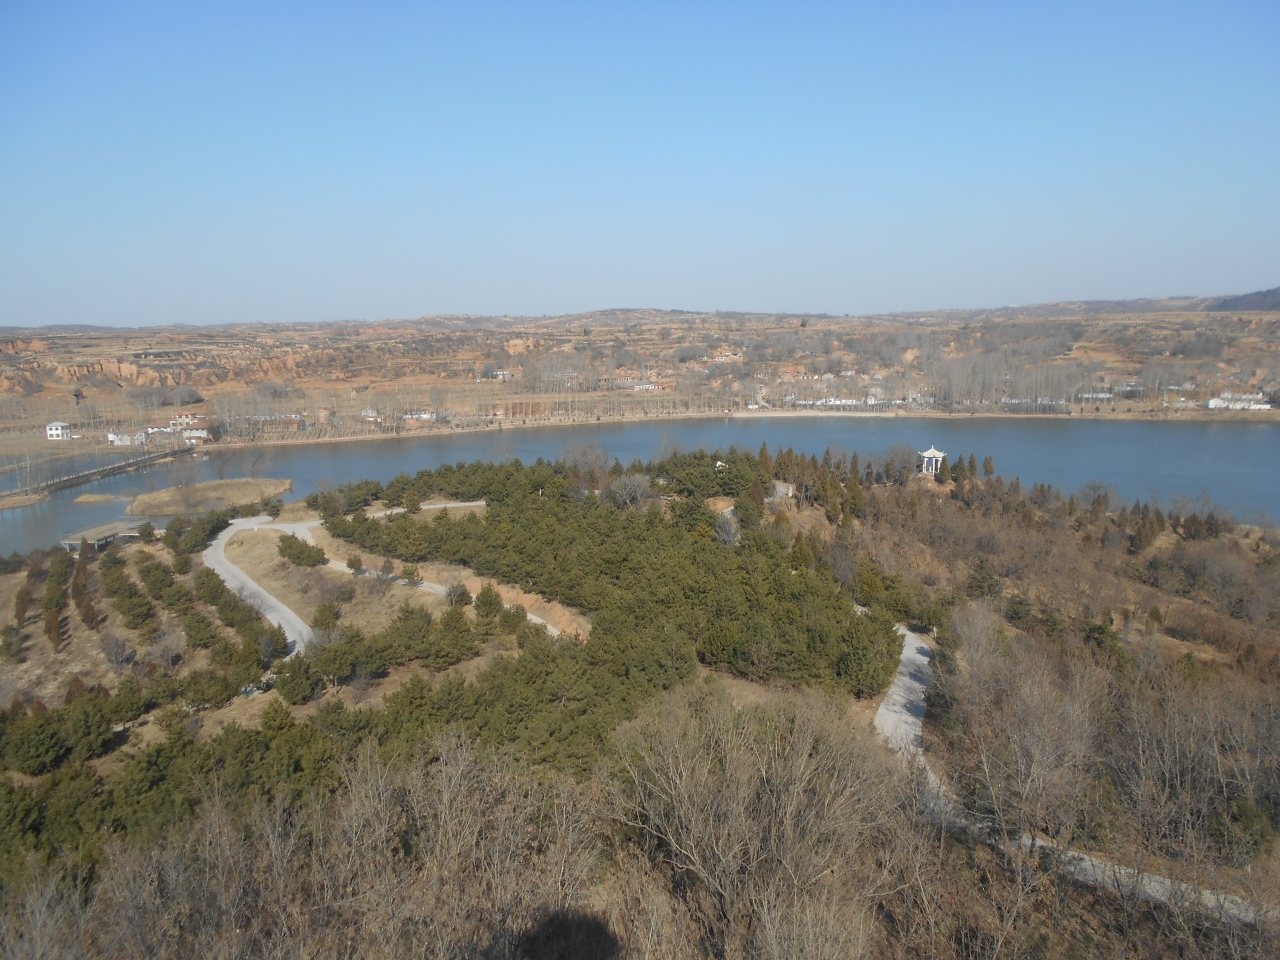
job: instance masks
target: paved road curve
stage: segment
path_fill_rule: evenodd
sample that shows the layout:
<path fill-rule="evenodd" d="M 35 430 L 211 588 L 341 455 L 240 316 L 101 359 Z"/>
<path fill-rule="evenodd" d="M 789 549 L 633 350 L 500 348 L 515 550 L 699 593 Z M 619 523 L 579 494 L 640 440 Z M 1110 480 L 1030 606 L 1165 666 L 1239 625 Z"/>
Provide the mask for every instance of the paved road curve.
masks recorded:
<path fill-rule="evenodd" d="M 203 562 L 218 574 L 230 588 L 260 611 L 271 623 L 283 629 L 289 642 L 291 655 L 306 649 L 313 639 L 312 630 L 297 614 L 253 580 L 249 575 L 226 557 L 225 548 L 230 539 L 241 531 L 267 529 L 282 531 L 313 543 L 312 529 L 323 522 L 319 520 L 299 522 L 277 522 L 267 515 L 236 519 L 213 541 L 203 554 Z M 423 510 L 484 506 L 484 501 L 423 505 Z M 439 596 L 445 596 L 448 588 L 444 584 L 422 581 L 417 587 Z M 528 621 L 543 626 L 551 636 L 558 636 L 561 631 L 536 615 L 526 613 Z M 329 568 L 344 572 L 351 572 L 344 563 L 330 559 Z"/>
<path fill-rule="evenodd" d="M 213 541 L 203 554 L 204 563 L 218 574 L 229 587 L 257 609 L 269 621 L 283 629 L 289 642 L 291 654 L 304 650 L 313 638 L 312 630 L 299 616 L 255 582 L 246 573 L 227 558 L 225 552 L 226 543 L 236 534 L 244 530 L 256 530 L 271 523 L 271 517 L 264 515 L 237 519 Z"/>
<path fill-rule="evenodd" d="M 900 624 L 897 628 L 904 641 L 899 667 L 892 683 L 873 720 L 876 731 L 909 762 L 920 764 L 931 793 L 926 799 L 926 811 L 950 830 L 963 829 L 1008 852 L 1051 850 L 1059 870 L 1079 883 L 1173 906 L 1192 906 L 1228 921 L 1242 923 L 1274 922 L 1280 919 L 1280 912 L 1237 896 L 1190 885 L 1117 864 L 1093 855 L 1057 846 L 1050 841 L 1027 835 L 1012 841 L 995 836 L 985 826 L 968 817 L 930 768 L 924 753 L 922 725 L 926 710 L 925 696 L 932 678 L 932 652 L 924 638 Z"/>

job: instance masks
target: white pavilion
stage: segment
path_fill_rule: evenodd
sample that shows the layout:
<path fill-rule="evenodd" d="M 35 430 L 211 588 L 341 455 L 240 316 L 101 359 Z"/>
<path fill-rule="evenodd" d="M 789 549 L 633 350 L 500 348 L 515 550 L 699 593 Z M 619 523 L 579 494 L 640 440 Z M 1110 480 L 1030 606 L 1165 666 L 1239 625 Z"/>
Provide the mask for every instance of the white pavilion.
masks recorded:
<path fill-rule="evenodd" d="M 921 465 L 920 470 L 921 474 L 932 477 L 937 475 L 942 461 L 946 454 L 932 446 L 927 450 L 919 453 L 921 460 Z"/>

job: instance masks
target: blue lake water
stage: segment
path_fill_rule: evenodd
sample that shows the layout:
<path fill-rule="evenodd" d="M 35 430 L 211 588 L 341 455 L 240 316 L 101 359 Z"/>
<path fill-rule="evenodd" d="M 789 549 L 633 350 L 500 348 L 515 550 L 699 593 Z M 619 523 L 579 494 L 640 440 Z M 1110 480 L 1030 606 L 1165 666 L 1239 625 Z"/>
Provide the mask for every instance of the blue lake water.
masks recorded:
<path fill-rule="evenodd" d="M 764 442 L 772 451 L 787 448 L 820 455 L 828 447 L 839 454 L 857 452 L 864 460 L 903 445 L 922 450 L 935 446 L 951 455 L 991 456 L 1002 477 L 1020 477 L 1024 485 L 1044 481 L 1070 494 L 1095 481 L 1109 486 L 1124 503 L 1139 499 L 1168 508 L 1224 510 L 1240 521 L 1274 523 L 1280 519 L 1280 422 L 1124 422 L 1059 419 L 975 418 L 932 419 L 903 417 L 862 418 L 817 415 L 803 418 L 716 418 L 616 424 L 592 424 L 339 443 L 251 448 L 209 452 L 193 462 L 159 465 L 61 492 L 32 507 L 0 512 L 0 554 L 50 545 L 65 535 L 121 518 L 130 496 L 180 483 L 243 476 L 288 478 L 294 482 L 288 500 L 343 483 L 371 478 L 385 481 L 395 475 L 454 462 L 559 459 L 591 446 L 622 462 L 653 459 L 675 450 L 744 448 L 754 451 Z M 115 495 L 126 499 L 103 503 L 75 503 L 76 496 L 87 493 Z"/>

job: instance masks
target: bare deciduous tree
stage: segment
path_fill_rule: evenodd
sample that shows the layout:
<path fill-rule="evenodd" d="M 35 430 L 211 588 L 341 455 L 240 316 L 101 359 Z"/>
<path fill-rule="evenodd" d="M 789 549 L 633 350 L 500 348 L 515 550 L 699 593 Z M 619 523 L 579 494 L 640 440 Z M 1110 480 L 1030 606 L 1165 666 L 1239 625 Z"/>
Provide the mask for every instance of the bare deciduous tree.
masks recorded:
<path fill-rule="evenodd" d="M 117 671 L 123 670 L 133 658 L 133 654 L 125 640 L 112 631 L 104 630 L 99 633 L 99 641 L 101 649 L 109 664 Z"/>
<path fill-rule="evenodd" d="M 613 481 L 610 491 L 615 501 L 621 506 L 625 508 L 641 505 L 649 496 L 651 489 L 651 480 L 647 475 L 636 473 L 630 473 L 622 476 Z"/>
<path fill-rule="evenodd" d="M 651 855 L 670 867 L 673 883 L 690 891 L 690 903 L 703 931 L 705 948 L 716 954 L 850 956 L 865 949 L 873 903 L 887 890 L 887 877 L 871 851 L 871 839 L 892 804 L 893 770 L 865 743 L 814 711 L 798 709 L 772 713 L 737 711 L 721 696 L 704 690 L 675 696 L 623 734 L 625 791 L 614 797 L 618 819 L 648 838 Z"/>

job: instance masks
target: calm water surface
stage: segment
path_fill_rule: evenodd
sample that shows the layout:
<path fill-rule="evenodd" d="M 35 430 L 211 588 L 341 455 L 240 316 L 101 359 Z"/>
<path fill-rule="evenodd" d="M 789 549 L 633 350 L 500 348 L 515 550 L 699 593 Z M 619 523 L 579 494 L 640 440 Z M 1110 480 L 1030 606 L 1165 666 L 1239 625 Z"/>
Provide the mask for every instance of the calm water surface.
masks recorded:
<path fill-rule="evenodd" d="M 34 507 L 0 512 L 0 554 L 50 545 L 63 536 L 122 517 L 129 497 L 178 483 L 244 476 L 291 478 L 291 500 L 342 483 L 371 478 L 386 481 L 395 475 L 455 462 L 556 459 L 593 446 L 626 465 L 634 459 L 649 460 L 676 450 L 744 448 L 754 451 L 765 442 L 771 451 L 789 447 L 806 453 L 857 452 L 864 460 L 902 444 L 921 451 L 933 445 L 953 456 L 992 456 L 998 472 L 1007 478 L 1020 477 L 1024 485 L 1043 481 L 1069 493 L 1095 481 L 1109 486 L 1124 502 L 1140 499 L 1167 507 L 1221 508 L 1240 520 L 1275 523 L 1280 517 L 1280 423 L 1153 423 L 1069 420 L 861 418 L 818 416 L 799 418 L 722 418 L 627 424 L 594 424 L 411 438 L 211 452 L 197 460 L 157 466 L 58 493 Z M 123 499 L 104 503 L 75 503 L 76 497 L 84 493 L 117 495 Z"/>

